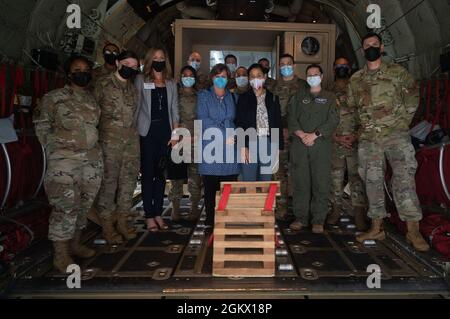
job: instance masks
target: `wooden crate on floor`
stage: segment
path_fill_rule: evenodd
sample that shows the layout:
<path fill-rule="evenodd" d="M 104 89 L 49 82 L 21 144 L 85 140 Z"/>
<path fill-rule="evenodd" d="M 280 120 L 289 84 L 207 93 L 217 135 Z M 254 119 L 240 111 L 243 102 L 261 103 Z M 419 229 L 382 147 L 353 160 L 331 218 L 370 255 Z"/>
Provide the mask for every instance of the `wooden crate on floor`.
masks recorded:
<path fill-rule="evenodd" d="M 277 196 L 279 196 L 280 182 L 223 182 L 221 186 L 221 191 L 217 193 L 216 198 L 217 206 L 215 216 L 214 241 L 213 264 L 213 276 L 222 277 L 271 277 L 275 275 L 275 221 L 274 210 Z"/>

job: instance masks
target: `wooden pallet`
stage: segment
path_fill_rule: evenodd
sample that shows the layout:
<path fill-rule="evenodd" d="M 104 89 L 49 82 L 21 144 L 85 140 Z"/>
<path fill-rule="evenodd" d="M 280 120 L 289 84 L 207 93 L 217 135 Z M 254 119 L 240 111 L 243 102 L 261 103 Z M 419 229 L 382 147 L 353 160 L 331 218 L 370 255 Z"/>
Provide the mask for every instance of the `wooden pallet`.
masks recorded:
<path fill-rule="evenodd" d="M 275 198 L 280 195 L 280 182 L 257 182 L 253 183 L 243 182 L 223 182 L 221 186 L 221 191 L 217 193 L 216 198 L 217 204 L 215 218 L 213 264 L 213 276 L 222 277 L 273 277 L 275 273 L 275 219 L 274 214 Z"/>

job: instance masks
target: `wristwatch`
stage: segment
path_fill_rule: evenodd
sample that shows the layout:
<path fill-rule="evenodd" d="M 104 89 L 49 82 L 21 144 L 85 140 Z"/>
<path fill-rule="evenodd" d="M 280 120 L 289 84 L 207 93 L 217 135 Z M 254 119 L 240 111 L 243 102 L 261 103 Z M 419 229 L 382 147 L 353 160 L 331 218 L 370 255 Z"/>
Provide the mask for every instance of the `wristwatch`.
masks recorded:
<path fill-rule="evenodd" d="M 321 137 L 322 136 L 320 132 L 319 131 L 315 131 L 315 135 L 318 137 Z"/>

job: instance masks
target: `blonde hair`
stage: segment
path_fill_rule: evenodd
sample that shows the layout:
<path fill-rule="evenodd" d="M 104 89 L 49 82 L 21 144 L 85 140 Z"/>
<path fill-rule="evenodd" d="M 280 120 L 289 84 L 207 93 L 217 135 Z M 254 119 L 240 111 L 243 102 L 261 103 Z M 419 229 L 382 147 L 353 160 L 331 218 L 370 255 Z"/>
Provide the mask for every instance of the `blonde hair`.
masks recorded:
<path fill-rule="evenodd" d="M 163 78 L 167 80 L 172 79 L 172 68 L 169 59 L 168 53 L 164 48 L 160 47 L 152 47 L 147 53 L 144 60 L 144 75 L 145 79 L 149 80 L 154 80 L 154 71 L 152 67 L 153 59 L 154 56 L 157 51 L 161 51 L 164 53 L 166 66 L 164 70 L 162 71 L 163 75 Z"/>

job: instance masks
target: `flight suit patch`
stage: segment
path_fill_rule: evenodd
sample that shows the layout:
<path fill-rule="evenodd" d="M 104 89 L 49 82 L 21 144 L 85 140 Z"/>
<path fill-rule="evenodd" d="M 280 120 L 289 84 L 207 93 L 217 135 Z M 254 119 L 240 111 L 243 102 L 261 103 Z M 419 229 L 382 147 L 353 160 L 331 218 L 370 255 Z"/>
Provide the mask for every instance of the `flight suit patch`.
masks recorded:
<path fill-rule="evenodd" d="M 326 98 L 315 98 L 315 102 L 319 104 L 324 104 L 328 103 L 328 99 Z"/>

